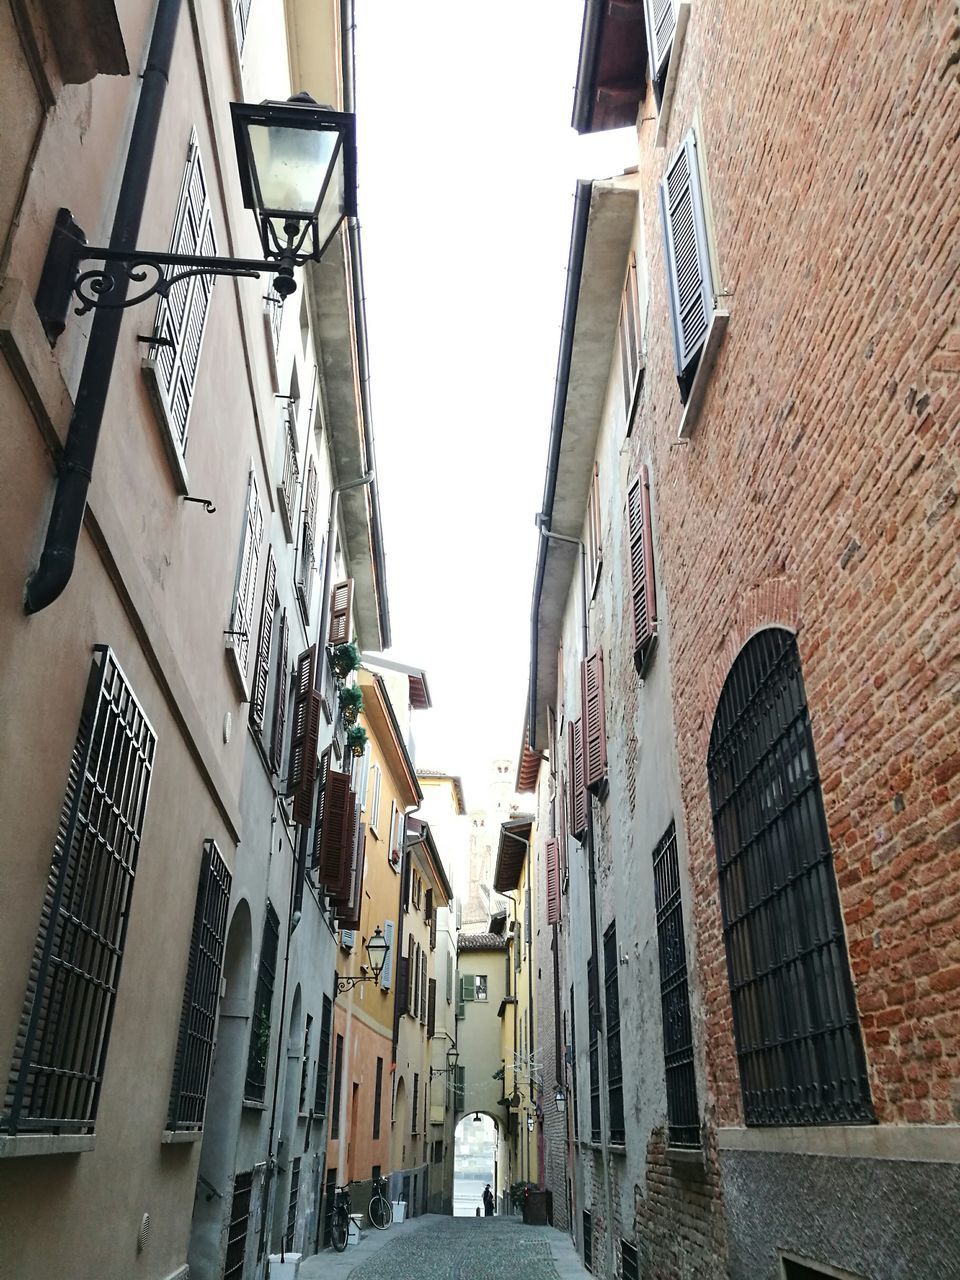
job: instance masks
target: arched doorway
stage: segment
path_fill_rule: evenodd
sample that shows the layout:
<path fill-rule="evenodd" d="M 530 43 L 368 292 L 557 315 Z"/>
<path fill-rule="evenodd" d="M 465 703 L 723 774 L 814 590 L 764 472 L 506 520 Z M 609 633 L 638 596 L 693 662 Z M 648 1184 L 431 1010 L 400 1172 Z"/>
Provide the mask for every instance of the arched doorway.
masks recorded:
<path fill-rule="evenodd" d="M 491 1115 L 479 1111 L 465 1115 L 459 1122 L 455 1131 L 455 1145 L 453 1203 L 454 1216 L 475 1216 L 478 1207 L 483 1214 L 482 1199 L 485 1186 L 489 1183 L 499 1210 L 503 1188 L 500 1182 L 502 1164 L 499 1158 L 500 1126 Z"/>

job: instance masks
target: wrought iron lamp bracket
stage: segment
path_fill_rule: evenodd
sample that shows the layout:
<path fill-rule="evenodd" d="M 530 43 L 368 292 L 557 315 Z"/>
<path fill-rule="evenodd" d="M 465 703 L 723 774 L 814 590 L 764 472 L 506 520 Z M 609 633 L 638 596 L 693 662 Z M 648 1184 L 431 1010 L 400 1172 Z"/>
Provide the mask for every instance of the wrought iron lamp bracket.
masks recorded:
<path fill-rule="evenodd" d="M 361 983 L 372 982 L 376 985 L 379 985 L 379 974 L 375 975 L 370 974 L 337 978 L 336 989 L 336 994 L 342 994 L 348 992 Z"/>

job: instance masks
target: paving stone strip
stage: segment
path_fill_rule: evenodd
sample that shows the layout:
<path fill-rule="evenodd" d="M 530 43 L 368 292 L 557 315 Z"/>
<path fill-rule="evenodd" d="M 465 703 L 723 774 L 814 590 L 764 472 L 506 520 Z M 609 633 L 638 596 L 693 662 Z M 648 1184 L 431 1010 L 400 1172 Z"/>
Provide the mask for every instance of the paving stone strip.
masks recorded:
<path fill-rule="evenodd" d="M 557 1280 L 560 1274 L 554 1264 L 548 1239 L 540 1229 L 524 1226 L 517 1220 L 434 1218 L 429 1228 L 393 1241 L 349 1273 L 349 1280 L 504 1280 L 508 1277 L 526 1280 Z"/>

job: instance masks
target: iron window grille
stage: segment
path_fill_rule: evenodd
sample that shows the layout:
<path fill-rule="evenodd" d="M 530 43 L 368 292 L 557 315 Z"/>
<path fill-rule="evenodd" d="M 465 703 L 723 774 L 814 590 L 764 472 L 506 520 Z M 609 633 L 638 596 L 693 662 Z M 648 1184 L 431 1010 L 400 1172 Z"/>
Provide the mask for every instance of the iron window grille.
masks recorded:
<path fill-rule="evenodd" d="M 589 1210 L 584 1209 L 582 1213 L 583 1234 L 583 1262 L 586 1270 L 592 1272 L 592 1216 Z"/>
<path fill-rule="evenodd" d="M 252 1170 L 236 1173 L 228 1227 L 226 1256 L 224 1267 L 224 1280 L 239 1280 L 243 1273 L 246 1250 L 253 1177 Z"/>
<path fill-rule="evenodd" d="M 330 1134 L 331 1139 L 338 1139 L 340 1127 L 340 1109 L 342 1088 L 343 1056 L 344 1043 L 343 1036 L 338 1034 L 335 1043 L 334 1080 Z"/>
<path fill-rule="evenodd" d="M 600 1070 L 600 1020 L 598 978 L 595 957 L 588 959 L 587 972 L 588 1004 L 588 1035 L 589 1057 L 591 1127 L 591 1141 L 597 1143 L 601 1141 L 601 1093 Z"/>
<path fill-rule="evenodd" d="M 96 646 L 59 821 L 0 1127 L 7 1131 L 92 1132 L 95 1123 L 125 945 L 132 894 L 157 738 L 110 648 Z"/>
<path fill-rule="evenodd" d="M 217 1009 L 224 954 L 231 875 L 213 840 L 207 840 L 203 849 L 172 1086 L 168 1114 L 168 1129 L 195 1130 L 202 1128 L 215 1038 Z"/>
<path fill-rule="evenodd" d="M 672 822 L 654 850 L 653 859 L 667 1104 L 670 1146 L 699 1147 L 701 1140 L 683 923 L 676 825 Z"/>
<path fill-rule="evenodd" d="M 604 936 L 604 963 L 607 1063 L 607 1082 L 610 1123 L 609 1142 L 617 1144 L 625 1143 L 622 1058 L 621 1053 L 618 975 L 618 956 L 615 921 L 609 927 Z"/>
<path fill-rule="evenodd" d="M 309 1080 L 310 1054 L 310 1044 L 313 1020 L 311 1016 L 307 1014 L 305 1024 L 298 1109 L 301 1114 L 305 1111 Z"/>
<path fill-rule="evenodd" d="M 579 1120 L 576 1027 L 575 1010 L 574 985 L 570 987 L 570 1047 L 571 1087 L 573 1102 L 573 1131 L 575 1139 L 579 1139 Z"/>
<path fill-rule="evenodd" d="M 338 1171 L 336 1167 L 327 1170 L 323 1212 L 323 1234 L 322 1239 L 324 1248 L 329 1248 L 332 1241 L 332 1227 L 334 1212 L 336 1205 L 336 1192 Z"/>
<path fill-rule="evenodd" d="M 286 1229 L 286 1246 L 287 1250 L 293 1251 L 297 1217 L 301 1171 L 301 1158 L 297 1157 L 291 1161 L 291 1170 Z"/>
<path fill-rule="evenodd" d="M 638 1251 L 636 1246 L 624 1240 L 621 1240 L 621 1274 L 622 1280 L 640 1280 Z"/>
<path fill-rule="evenodd" d="M 323 1117 L 326 1113 L 331 1037 L 332 1009 L 332 1000 L 325 994 L 322 1004 L 321 1024 L 318 1048 L 317 1069 L 314 1106 L 314 1116 Z"/>
<path fill-rule="evenodd" d="M 271 1029 L 271 1015 L 279 939 L 279 917 L 268 898 L 262 937 L 244 1093 L 245 1099 L 260 1102 L 264 1101 Z"/>
<path fill-rule="evenodd" d="M 774 628 L 760 631 L 745 646 L 730 669 L 716 712 L 708 755 L 708 769 L 734 1029 L 746 1122 L 755 1125 L 836 1124 L 873 1121 L 874 1117 L 798 649 L 792 633 Z"/>
<path fill-rule="evenodd" d="M 382 1087 L 384 1058 L 377 1056 L 376 1066 L 372 1136 L 374 1140 L 380 1139 L 381 1134 Z"/>

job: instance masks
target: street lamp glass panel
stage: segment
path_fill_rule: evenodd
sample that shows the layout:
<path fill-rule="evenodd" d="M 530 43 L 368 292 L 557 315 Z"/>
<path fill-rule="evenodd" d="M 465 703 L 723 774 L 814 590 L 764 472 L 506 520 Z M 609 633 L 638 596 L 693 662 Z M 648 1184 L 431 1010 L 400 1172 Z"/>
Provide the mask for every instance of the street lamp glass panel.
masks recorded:
<path fill-rule="evenodd" d="M 375 979 L 379 978 L 385 963 L 389 945 L 380 928 L 376 928 L 374 936 L 367 942 L 366 947 L 371 969 Z"/>
<path fill-rule="evenodd" d="M 284 211 L 309 216 L 317 207 L 326 182 L 327 174 L 339 142 L 339 132 L 331 130 L 317 131 L 310 129 L 250 122 L 249 133 L 253 158 L 264 208 L 273 211 Z"/>
<path fill-rule="evenodd" d="M 527 1123 L 528 1131 L 532 1132 L 535 1127 L 535 1120 L 534 1116 L 530 1115 L 527 1118 Z"/>
<path fill-rule="evenodd" d="M 555 1103 L 557 1111 L 561 1114 L 565 1113 L 566 1101 L 566 1097 L 562 1088 L 557 1088 L 555 1095 Z"/>
<path fill-rule="evenodd" d="M 456 1045 L 451 1045 L 447 1052 L 446 1057 L 447 1066 L 449 1071 L 454 1071 L 458 1065 L 459 1053 Z"/>

